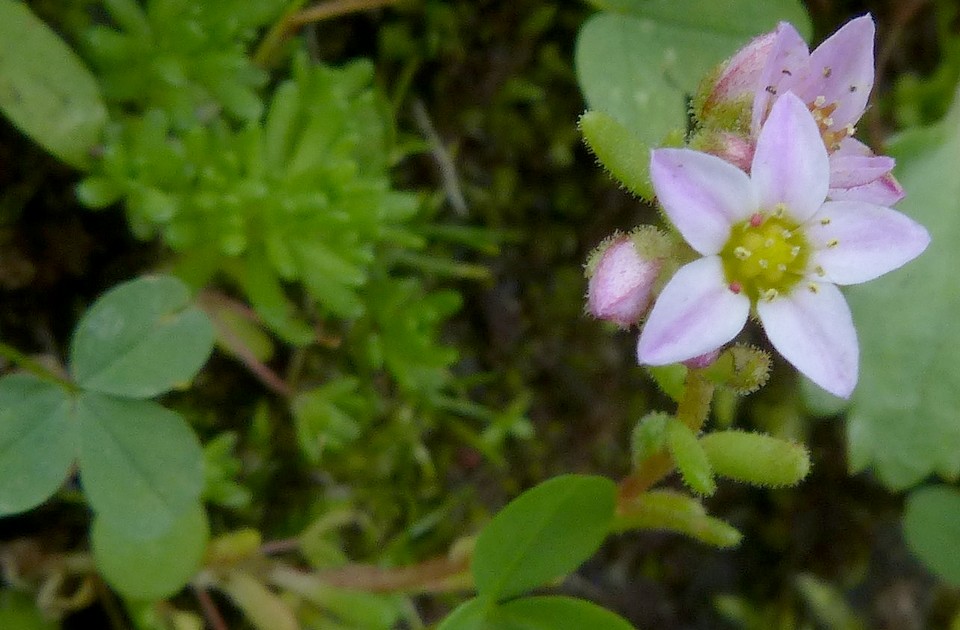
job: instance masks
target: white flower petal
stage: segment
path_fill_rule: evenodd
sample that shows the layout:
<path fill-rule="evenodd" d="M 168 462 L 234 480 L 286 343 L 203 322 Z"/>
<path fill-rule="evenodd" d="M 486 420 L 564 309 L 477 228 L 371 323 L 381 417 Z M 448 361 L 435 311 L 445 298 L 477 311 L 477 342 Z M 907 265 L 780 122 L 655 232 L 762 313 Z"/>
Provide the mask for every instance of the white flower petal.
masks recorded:
<path fill-rule="evenodd" d="M 815 269 L 818 265 L 823 270 L 825 280 L 841 285 L 856 284 L 870 280 L 900 267 L 922 253 L 929 243 L 930 237 L 926 229 L 905 215 L 889 208 L 856 201 L 828 201 L 805 227 L 805 234 L 811 246 L 815 249 L 811 262 Z"/>
<path fill-rule="evenodd" d="M 825 199 L 828 191 L 830 173 L 828 156 L 818 128 L 811 113 L 800 99 L 790 91 L 778 98 L 760 132 L 751 169 L 751 179 L 755 187 L 761 209 L 772 209 L 781 202 L 786 206 L 789 216 L 801 224 L 816 212 Z"/>
<path fill-rule="evenodd" d="M 776 36 L 766 64 L 760 75 L 760 80 L 756 88 L 753 105 L 751 123 L 752 136 L 757 135 L 771 108 L 778 95 L 787 91 L 805 66 L 809 56 L 807 44 L 792 25 L 781 21 L 775 32 Z"/>
<path fill-rule="evenodd" d="M 858 201 L 886 207 L 891 207 L 905 197 L 905 191 L 891 172 L 865 185 L 846 188 L 831 188 L 827 195 L 829 200 L 841 200 Z"/>
<path fill-rule="evenodd" d="M 875 155 L 873 151 L 870 147 L 853 137 L 846 137 L 841 140 L 837 149 L 834 151 L 833 155 L 858 156 L 870 156 Z"/>
<path fill-rule="evenodd" d="M 895 160 L 887 156 L 871 155 L 867 156 L 843 154 L 837 152 L 830 155 L 829 159 L 830 167 L 830 188 L 850 188 L 870 183 L 889 173 L 895 165 Z"/>
<path fill-rule="evenodd" d="M 773 345 L 786 360 L 823 389 L 837 396 L 848 398 L 855 387 L 858 377 L 859 353 L 856 334 L 849 309 L 843 296 L 836 286 L 826 282 L 817 284 L 816 292 L 801 284 L 790 294 L 769 301 L 759 300 L 757 310 L 767 335 Z"/>
<path fill-rule="evenodd" d="M 758 207 L 749 178 L 743 171 L 715 156 L 687 149 L 655 149 L 651 155 L 650 172 L 655 191 L 668 217 L 691 246 L 701 254 L 708 255 L 718 253 L 728 239 L 731 225 L 743 220 L 755 213 Z"/>
<path fill-rule="evenodd" d="M 856 124 L 864 112 L 874 80 L 874 48 L 875 26 L 869 14 L 850 21 L 817 47 L 810 55 L 808 64 L 794 88 L 795 92 L 806 102 L 811 103 L 819 96 L 823 96 L 827 104 L 836 103 L 836 109 L 831 113 L 832 123 L 828 128 L 835 131 L 845 128 L 849 124 Z"/>
<path fill-rule="evenodd" d="M 732 339 L 743 327 L 749 314 L 750 300 L 742 293 L 733 293 L 728 287 L 719 257 L 709 256 L 690 263 L 679 269 L 664 288 L 657 300 L 640 335 L 637 352 L 640 364 L 663 365 L 695 358 L 716 349 Z"/>

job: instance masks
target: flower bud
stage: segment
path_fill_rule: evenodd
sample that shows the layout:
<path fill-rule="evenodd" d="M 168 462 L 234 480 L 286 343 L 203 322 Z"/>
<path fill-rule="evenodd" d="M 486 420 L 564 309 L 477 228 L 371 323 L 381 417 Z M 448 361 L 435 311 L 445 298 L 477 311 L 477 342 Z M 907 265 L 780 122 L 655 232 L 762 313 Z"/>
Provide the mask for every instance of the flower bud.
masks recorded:
<path fill-rule="evenodd" d="M 754 39 L 721 66 L 704 81 L 699 90 L 694 104 L 695 117 L 704 125 L 708 125 L 714 119 L 728 115 L 739 117 L 745 113 L 745 123 L 749 124 L 750 114 L 753 98 L 777 36 L 777 32 L 773 31 Z M 720 128 L 733 128 L 732 121 L 722 121 Z"/>
<path fill-rule="evenodd" d="M 627 235 L 614 235 L 603 242 L 594 252 L 587 263 L 586 274 L 588 278 L 587 310 L 595 317 L 615 323 L 624 328 L 636 324 L 645 316 L 653 300 L 655 287 L 669 249 L 669 241 L 666 235 L 649 226 L 644 226 Z"/>

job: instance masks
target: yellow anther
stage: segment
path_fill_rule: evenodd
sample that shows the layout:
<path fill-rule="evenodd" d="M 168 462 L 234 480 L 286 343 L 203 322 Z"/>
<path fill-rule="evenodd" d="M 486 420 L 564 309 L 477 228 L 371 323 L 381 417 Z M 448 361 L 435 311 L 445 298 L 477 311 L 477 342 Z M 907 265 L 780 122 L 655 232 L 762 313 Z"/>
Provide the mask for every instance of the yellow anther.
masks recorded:
<path fill-rule="evenodd" d="M 789 240 L 793 235 L 792 231 L 788 229 L 784 229 L 781 233 L 781 236 L 785 239 Z"/>
<path fill-rule="evenodd" d="M 839 240 L 834 238 L 834 239 L 829 240 L 827 243 L 827 247 L 831 248 L 835 247 L 839 244 Z"/>
<path fill-rule="evenodd" d="M 740 260 L 745 260 L 751 256 L 752 252 L 744 247 L 739 246 L 734 249 L 734 256 Z"/>
<path fill-rule="evenodd" d="M 760 259 L 757 263 L 759 267 L 763 269 L 767 269 L 769 265 L 769 262 L 765 259 Z"/>
<path fill-rule="evenodd" d="M 807 287 L 810 291 L 811 292 L 815 294 L 819 292 L 819 286 L 815 283 L 811 282 L 807 284 Z"/>
<path fill-rule="evenodd" d="M 782 263 L 777 264 L 777 269 L 781 272 L 786 272 L 787 268 L 786 264 Z"/>
<path fill-rule="evenodd" d="M 821 95 L 820 95 L 815 98 L 814 103 L 813 103 L 816 108 L 822 108 L 826 104 L 826 100 L 825 96 Z"/>
<path fill-rule="evenodd" d="M 822 119 L 823 124 L 827 127 L 831 127 L 833 124 L 833 118 L 828 116 Z"/>
<path fill-rule="evenodd" d="M 773 238 L 767 238 L 764 242 L 764 246 L 765 248 L 769 248 L 773 246 L 775 242 Z"/>
<path fill-rule="evenodd" d="M 779 294 L 777 290 L 772 288 L 769 288 L 762 292 L 761 298 L 766 301 L 770 302 L 777 298 Z"/>
<path fill-rule="evenodd" d="M 828 217 L 824 217 L 820 219 L 820 224 L 824 226 L 829 225 L 831 221 L 832 220 Z"/>

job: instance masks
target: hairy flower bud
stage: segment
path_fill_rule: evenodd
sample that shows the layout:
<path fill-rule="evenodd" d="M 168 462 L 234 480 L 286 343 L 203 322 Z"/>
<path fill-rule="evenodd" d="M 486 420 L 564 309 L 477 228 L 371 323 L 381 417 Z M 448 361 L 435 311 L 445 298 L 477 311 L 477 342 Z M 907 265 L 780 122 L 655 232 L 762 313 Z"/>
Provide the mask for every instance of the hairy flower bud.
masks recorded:
<path fill-rule="evenodd" d="M 755 38 L 728 60 L 701 85 L 695 104 L 696 116 L 703 124 L 718 116 L 722 116 L 731 109 L 745 109 L 748 119 L 755 92 L 767 63 L 777 35 L 775 30 Z"/>
<path fill-rule="evenodd" d="M 645 226 L 627 235 L 614 235 L 603 242 L 590 257 L 586 272 L 588 279 L 587 309 L 594 317 L 615 323 L 624 328 L 638 323 L 645 315 L 654 297 L 654 289 L 669 247 L 669 241 L 665 235 L 653 228 Z"/>

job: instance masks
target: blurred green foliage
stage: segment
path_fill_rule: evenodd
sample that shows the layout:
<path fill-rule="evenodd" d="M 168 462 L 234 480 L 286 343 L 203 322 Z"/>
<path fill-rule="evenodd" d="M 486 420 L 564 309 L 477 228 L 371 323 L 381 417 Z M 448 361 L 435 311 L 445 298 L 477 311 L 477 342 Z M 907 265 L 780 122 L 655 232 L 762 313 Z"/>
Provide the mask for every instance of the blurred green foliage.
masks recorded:
<path fill-rule="evenodd" d="M 614 335 L 582 317 L 582 262 L 590 249 L 613 229 L 653 217 L 590 162 L 574 123 L 584 107 L 573 70 L 574 36 L 591 11 L 585 3 L 407 0 L 388 10 L 312 25 L 280 47 L 276 65 L 261 68 L 252 59 L 265 34 L 297 2 L 81 0 L 69 3 L 36 0 L 28 4 L 71 44 L 95 78 L 107 112 L 105 130 L 76 193 L 87 208 L 123 207 L 132 231 L 151 246 L 133 245 L 110 227 L 110 212 L 82 217 L 81 235 L 96 242 L 81 288 L 58 266 L 63 253 L 31 250 L 41 240 L 21 226 L 4 233 L 5 254 L 24 250 L 37 271 L 23 312 L 0 312 L 4 339 L 33 347 L 36 338 L 53 337 L 64 347 L 77 315 L 96 293 L 144 268 L 168 267 L 201 291 L 199 303 L 215 323 L 222 350 L 187 390 L 163 398 L 204 437 L 203 494 L 214 536 L 246 526 L 257 533 L 248 548 L 294 541 L 312 569 L 334 569 L 355 561 L 396 566 L 444 552 L 455 537 L 476 530 L 488 511 L 533 482 L 562 471 L 589 470 L 619 475 L 630 468 L 629 430 L 648 409 L 672 407 L 635 366 L 630 335 Z M 773 384 L 752 400 L 727 405 L 723 422 L 751 422 L 782 437 L 809 439 L 815 446 L 814 479 L 800 490 L 772 493 L 725 489 L 711 500 L 710 509 L 743 529 L 752 546 L 721 556 L 672 537 L 615 538 L 583 575 L 642 627 L 721 622 L 707 607 L 717 589 L 737 588 L 742 606 L 789 611 L 795 627 L 822 614 L 799 612 L 794 574 L 812 569 L 848 585 L 863 576 L 875 529 L 896 502 L 862 477 L 846 478 L 834 424 L 809 424 L 788 371 L 776 365 Z M 299 619 L 316 627 L 388 627 L 390 622 L 423 625 L 408 598 L 332 589 L 317 591 L 313 582 L 268 583 L 237 571 L 216 584 L 241 611 L 283 611 L 296 599 Z M 3 218 L 19 217 L 28 227 L 75 212 L 62 169 L 4 129 Z M 956 78 L 952 60 L 924 79 L 901 79 L 893 97 L 882 92 L 877 109 L 906 124 L 937 121 Z M 68 483 L 51 503 L 9 525 L 19 534 L 75 549 L 90 522 L 76 487 Z M 202 622 L 189 597 L 160 608 L 129 604 L 129 616 L 137 628 L 191 628 Z M 717 544 L 734 544 L 740 537 L 728 524 L 707 516 L 703 504 L 666 489 L 659 503 L 685 506 L 690 531 L 710 526 Z M 31 601 L 0 590 L 0 617 L 45 628 Z M 952 58 L 949 1 L 936 7 L 945 61 Z M 274 393 L 243 369 L 267 366 L 290 390 Z M 825 34 L 843 18 L 839 4 L 816 9 Z M 426 620 L 438 619 L 453 601 L 430 599 L 418 607 Z M 683 122 L 685 86 L 670 85 L 673 118 Z M 0 259 L 5 283 L 19 259 Z M 56 290 L 68 294 L 61 303 L 36 298 Z M 650 3 L 660 12 L 677 10 L 668 2 Z M 660 374 L 666 392 L 677 379 Z M 540 613 L 516 612 L 525 621 Z M 351 617 L 362 606 L 370 616 Z"/>

